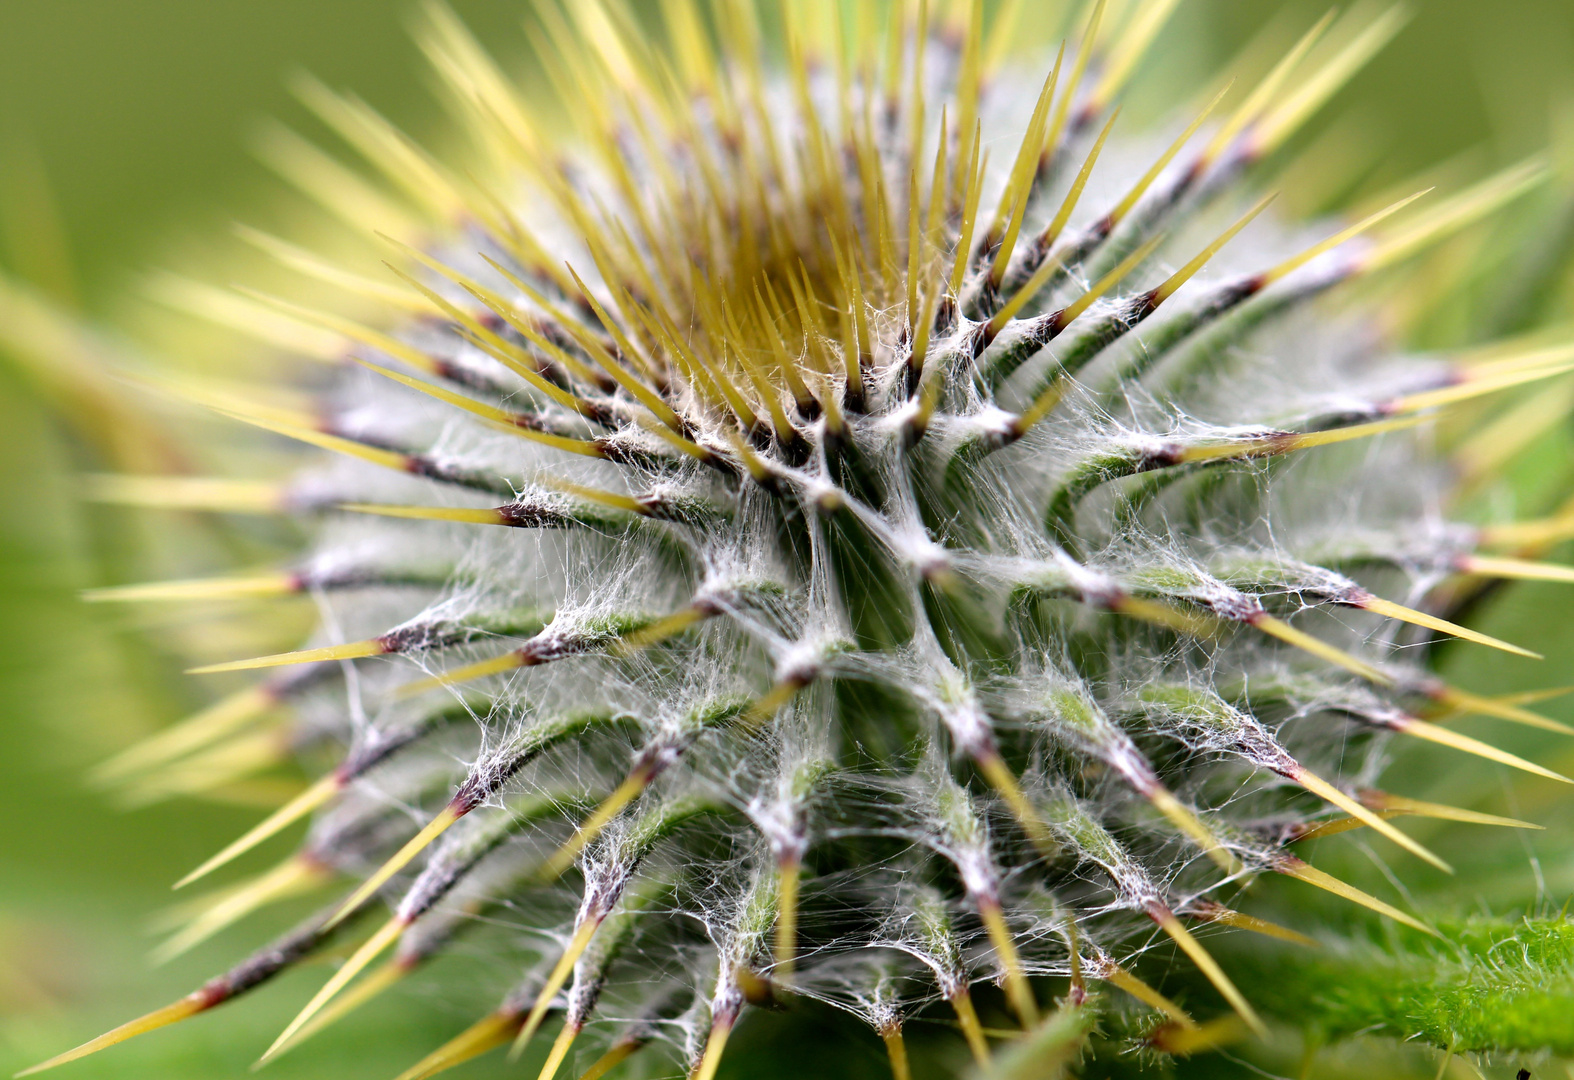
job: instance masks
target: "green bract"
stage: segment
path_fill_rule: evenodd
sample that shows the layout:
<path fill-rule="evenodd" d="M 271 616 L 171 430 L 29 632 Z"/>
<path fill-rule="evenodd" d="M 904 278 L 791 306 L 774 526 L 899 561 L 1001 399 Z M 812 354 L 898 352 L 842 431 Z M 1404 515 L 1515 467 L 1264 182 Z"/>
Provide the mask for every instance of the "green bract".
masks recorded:
<path fill-rule="evenodd" d="M 1390 821 L 1402 813 L 1519 826 L 1378 789 L 1385 745 L 1397 733 L 1555 776 L 1438 723 L 1439 713 L 1474 712 L 1546 726 L 1523 706 L 1451 686 L 1402 647 L 1436 633 L 1525 653 L 1450 620 L 1433 588 L 1458 573 L 1555 576 L 1521 532 L 1445 523 L 1453 477 L 1432 444 L 1437 419 L 1485 394 L 1566 373 L 1574 347 L 1544 340 L 1459 356 L 1406 356 L 1364 283 L 1527 190 L 1534 164 L 1458 192 L 1291 231 L 1259 190 L 1258 169 L 1399 25 L 1396 12 L 1318 25 L 1256 85 L 1181 109 L 1165 129 L 1125 131 L 1115 108 L 1174 0 L 1081 4 L 1056 51 L 1018 47 L 1015 4 L 754 5 L 668 0 L 657 18 L 611 0 L 533 6 L 530 15 L 547 92 L 512 85 L 447 11 L 428 8 L 423 38 L 471 154 L 439 160 L 352 97 L 304 89 L 315 110 L 371 167 L 374 181 L 292 146 L 284 171 L 357 230 L 387 235 L 392 278 L 370 279 L 272 236 L 252 239 L 315 283 L 312 302 L 186 287 L 179 301 L 328 363 L 312 373 L 305 409 L 256 389 L 171 380 L 176 393 L 325 454 L 263 504 L 306 521 L 311 539 L 298 567 L 255 579 L 142 587 L 101 599 L 159 600 L 314 594 L 325 617 L 305 649 L 197 669 L 266 672 L 260 682 L 106 767 L 153 791 L 241 778 L 249 743 L 279 732 L 308 761 L 342 755 L 328 772 L 192 878 L 239 857 L 295 820 L 317 813 L 304 853 L 200 915 L 204 935 L 284 893 L 348 882 L 346 895 L 194 996 L 46 1064 L 57 1063 L 228 1000 L 317 952 L 384 902 L 394 913 L 351 954 L 264 1057 L 290 1048 L 473 933 L 517 988 L 406 1080 L 555 1030 L 543 1076 L 636 1052 L 709 1080 L 750 1008 L 814 998 L 866 1021 L 903 1080 L 912 1017 L 951 1017 L 981 1073 L 1043 1076 L 1106 1020 L 1154 1053 L 1182 1054 L 1265 1033 L 1272 978 L 1198 940 L 1199 926 L 1306 943 L 1303 928 L 1253 916 L 1252 883 L 1271 874 L 1346 899 L 1417 935 L 1432 934 L 1427 914 L 1377 899 L 1304 861 L 1297 841 L 1365 826 L 1445 871 L 1447 860 Z M 1531 1010 L 1515 1012 L 1521 969 L 1469 1012 L 1454 999 L 1490 963 L 1464 931 L 1455 956 L 1376 965 L 1350 952 L 1304 968 L 1317 1004 L 1286 1000 L 1334 1035 L 1388 1026 L 1473 1049 L 1569 1036 Z M 110 482 L 109 495 L 235 509 L 236 488 L 184 480 Z M 1183 1002 L 1155 986 L 1176 952 L 1200 980 Z M 1427 1015 L 1406 1011 L 1422 986 L 1444 987 Z"/>

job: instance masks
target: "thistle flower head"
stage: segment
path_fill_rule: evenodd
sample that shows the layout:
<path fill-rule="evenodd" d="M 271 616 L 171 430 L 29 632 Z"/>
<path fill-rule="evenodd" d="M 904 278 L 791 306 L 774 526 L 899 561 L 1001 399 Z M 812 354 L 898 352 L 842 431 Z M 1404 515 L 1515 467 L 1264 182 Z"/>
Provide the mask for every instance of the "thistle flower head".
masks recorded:
<path fill-rule="evenodd" d="M 106 776 L 159 793 L 223 785 L 264 763 L 246 740 L 339 748 L 338 765 L 201 869 L 205 875 L 311 812 L 319 816 L 297 861 L 200 923 L 203 937 L 282 893 L 343 883 L 346 891 L 284 941 L 174 1007 L 58 1060 L 227 1000 L 311 953 L 380 902 L 393 910 L 267 1053 L 278 1054 L 470 933 L 487 934 L 517 987 L 490 1016 L 405 1074 L 424 1077 L 563 1018 L 542 1077 L 589 1044 L 611 1064 L 644 1047 L 709 1080 L 750 1006 L 802 994 L 865 1019 L 906 1077 L 902 1023 L 922 1010 L 952 1013 L 980 1066 L 991 1059 L 973 989 L 994 982 L 1032 1060 L 1062 1060 L 1098 1009 L 1203 1030 L 1142 976 L 1147 952 L 1173 942 L 1216 991 L 1187 1004 L 1262 1031 L 1257 1011 L 1193 932 L 1202 923 L 1301 937 L 1225 905 L 1255 878 L 1284 874 L 1425 931 L 1422 920 L 1307 865 L 1287 845 L 1319 828 L 1367 826 L 1446 870 L 1389 818 L 1441 808 L 1375 791 L 1388 735 L 1414 735 L 1530 770 L 1547 771 L 1423 718 L 1445 708 L 1549 725 L 1530 711 L 1441 683 L 1405 645 L 1407 626 L 1523 653 L 1435 614 L 1428 590 L 1458 571 L 1507 574 L 1539 563 L 1482 554 L 1501 538 L 1443 520 L 1451 481 L 1429 440 L 1433 418 L 1457 402 L 1569 370 L 1574 349 L 1508 347 L 1484 356 L 1405 356 L 1348 283 L 1387 268 L 1519 194 L 1538 177 L 1534 166 L 1348 223 L 1292 227 L 1276 215 L 1255 171 L 1399 25 L 1397 13 L 1320 23 L 1256 85 L 1209 96 L 1156 132 L 1127 131 L 1117 104 L 1175 3 L 1083 4 L 1054 50 L 1016 48 L 1018 4 L 784 4 L 779 22 L 750 3 L 664 2 L 654 28 L 613 0 L 533 5 L 530 26 L 550 94 L 516 89 L 446 9 L 428 7 L 423 42 L 475 154 L 457 163 L 433 158 L 355 99 L 309 84 L 304 96 L 395 196 L 295 141 L 275 144 L 283 170 L 357 229 L 384 231 L 391 277 L 375 280 L 261 233 L 254 242 L 321 287 L 320 303 L 175 285 L 175 301 L 321 360 L 306 409 L 275 408 L 261 391 L 174 381 L 175 393 L 327 455 L 312 471 L 263 494 L 190 479 L 109 481 L 110 498 L 286 513 L 310 521 L 310 550 L 280 574 L 107 591 L 101 600 L 203 600 L 312 593 L 325 616 L 302 650 L 205 667 L 261 680 L 106 766 Z M 330 298 L 349 292 L 395 313 L 371 322 Z M 1060 1016 L 1040 1020 L 1050 995 L 1070 986 Z"/>

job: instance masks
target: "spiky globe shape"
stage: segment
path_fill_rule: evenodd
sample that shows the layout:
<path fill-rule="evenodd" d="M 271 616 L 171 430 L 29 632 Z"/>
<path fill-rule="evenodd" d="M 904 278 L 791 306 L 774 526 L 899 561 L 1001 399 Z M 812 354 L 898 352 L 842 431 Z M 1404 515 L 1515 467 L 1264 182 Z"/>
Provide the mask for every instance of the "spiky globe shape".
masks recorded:
<path fill-rule="evenodd" d="M 866 1019 L 906 1078 L 903 1022 L 921 1010 L 952 1012 L 975 1059 L 990 1057 L 971 989 L 996 982 L 1032 1053 L 1052 1062 L 1102 1015 L 1125 1012 L 1158 1050 L 1207 1045 L 1191 1017 L 1142 979 L 1144 952 L 1172 940 L 1220 995 L 1193 1003 L 1262 1030 L 1257 1014 L 1189 928 L 1212 923 L 1295 940 L 1297 933 L 1225 907 L 1255 875 L 1283 874 L 1424 929 L 1419 920 L 1312 868 L 1286 846 L 1310 833 L 1365 825 L 1442 866 L 1388 818 L 1453 812 L 1376 790 L 1384 739 L 1399 732 L 1545 772 L 1416 716 L 1437 706 L 1538 723 L 1537 715 L 1445 685 L 1392 648 L 1406 624 L 1512 648 L 1410 607 L 1456 571 L 1511 573 L 1530 565 L 1474 552 L 1547 534 L 1448 526 L 1439 513 L 1450 480 L 1430 448 L 1429 420 L 1449 404 L 1565 369 L 1566 349 L 1441 360 L 1396 354 L 1371 306 L 1340 283 L 1387 268 L 1515 195 L 1536 178 L 1519 169 L 1462 194 L 1298 233 L 1266 214 L 1250 167 L 1282 144 L 1397 27 L 1397 16 L 1319 26 L 1253 88 L 1204 98 L 1154 139 L 1121 136 L 1111 108 L 1175 5 L 1166 0 L 1080 10 L 1058 55 L 1015 56 L 1012 4 L 985 24 L 980 6 L 788 4 L 780 26 L 744 3 L 665 2 L 656 33 L 613 2 L 534 7 L 538 59 L 556 94 L 518 92 L 444 10 L 429 9 L 426 47 L 479 154 L 452 169 L 429 157 L 357 101 L 308 87 L 316 110 L 404 194 L 402 209 L 296 143 L 285 166 L 353 224 L 410 222 L 388 249 L 398 279 L 368 280 L 278 239 L 257 242 L 313 278 L 410 313 L 373 328 L 321 306 L 231 294 L 204 310 L 339 361 L 315 385 L 319 411 L 298 415 L 232 389 L 180 385 L 223 413 L 338 454 L 335 462 L 277 489 L 175 479 L 122 487 L 126 498 L 301 515 L 316 520 L 311 553 L 289 574 L 123 590 L 122 600 L 314 593 L 325 613 L 316 648 L 209 668 L 275 672 L 107 766 L 107 776 L 225 778 L 225 754 L 286 705 L 288 739 L 310 761 L 338 746 L 332 771 L 192 876 L 200 876 L 316 810 L 303 852 L 210 908 L 170 944 L 176 952 L 272 899 L 349 876 L 359 884 L 297 930 L 195 993 L 57 1061 L 219 1004 L 289 967 L 384 901 L 393 910 L 273 1047 L 275 1054 L 477 931 L 518 986 L 496 1011 L 406 1075 L 428 1076 L 485 1049 L 557 1028 L 543 1078 L 590 1045 L 601 1069 L 644 1046 L 708 1080 L 748 1004 L 806 994 Z"/>

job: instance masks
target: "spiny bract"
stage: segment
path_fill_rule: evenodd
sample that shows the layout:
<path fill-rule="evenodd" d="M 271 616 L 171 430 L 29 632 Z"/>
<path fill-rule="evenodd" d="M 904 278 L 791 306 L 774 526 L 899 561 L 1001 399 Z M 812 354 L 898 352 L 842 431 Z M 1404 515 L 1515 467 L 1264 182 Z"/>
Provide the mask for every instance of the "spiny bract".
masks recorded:
<path fill-rule="evenodd" d="M 1192 932 L 1201 923 L 1305 940 L 1214 899 L 1264 873 L 1283 874 L 1424 930 L 1420 920 L 1309 866 L 1288 844 L 1364 824 L 1439 867 L 1443 861 L 1388 822 L 1405 813 L 1517 825 L 1376 790 L 1382 746 L 1397 731 L 1549 776 L 1546 770 L 1421 718 L 1451 710 L 1549 726 L 1533 712 L 1444 684 L 1394 650 L 1404 625 L 1514 648 L 1377 594 L 1398 589 L 1414 605 L 1449 576 L 1553 574 L 1522 555 L 1570 530 L 1566 521 L 1480 530 L 1442 520 L 1449 477 L 1429 445 L 1429 420 L 1455 402 L 1569 370 L 1574 349 L 1506 346 L 1445 359 L 1395 354 L 1379 317 L 1333 286 L 1386 268 L 1488 213 L 1538 180 L 1533 164 L 1410 208 L 1408 197 L 1351 226 L 1289 231 L 1255 193 L 1252 166 L 1280 147 L 1400 25 L 1398 12 L 1320 22 L 1253 86 L 1211 89 L 1155 138 L 1119 136 L 1115 102 L 1162 30 L 1176 0 L 1078 6 L 1057 53 L 1017 56 L 1016 4 L 785 4 L 779 21 L 744 3 L 667 0 L 650 21 L 610 0 L 531 8 L 537 62 L 556 93 L 515 88 L 446 10 L 427 8 L 424 46 L 477 153 L 451 168 L 420 150 L 359 101 L 307 84 L 308 103 L 400 193 L 391 196 L 296 139 L 275 137 L 280 168 L 356 228 L 387 230 L 392 279 L 376 281 L 265 234 L 253 241 L 315 282 L 403 312 L 373 329 L 332 299 L 316 305 L 177 284 L 176 302 L 326 361 L 313 410 L 273 406 L 270 392 L 168 377 L 165 386 L 234 418 L 337 454 L 334 464 L 279 486 L 185 477 L 108 480 L 101 496 L 122 502 L 295 515 L 315 521 L 312 553 L 291 572 L 107 590 L 100 600 L 199 600 L 312 593 L 324 613 L 317 648 L 198 669 L 275 673 L 108 763 L 102 773 L 148 795 L 217 787 L 272 759 L 256 747 L 344 748 L 336 767 L 187 879 L 202 876 L 312 812 L 319 815 L 300 854 L 203 907 L 164 950 L 177 953 L 269 902 L 351 876 L 359 885 L 288 935 L 180 1001 L 52 1061 L 53 1065 L 229 1000 L 312 954 L 382 899 L 394 909 L 268 1051 L 274 1055 L 416 970 L 467 932 L 491 934 L 518 984 L 494 1012 L 405 1075 L 427 1076 L 562 1017 L 542 1078 L 554 1076 L 579 1036 L 598 1053 L 591 1077 L 645 1046 L 708 1080 L 747 1005 L 802 994 L 863 1017 L 905 1078 L 904 1020 L 949 1010 L 982 1068 L 991 1054 L 970 990 L 993 981 L 1043 1062 L 1060 1060 L 1101 1014 L 1129 1013 L 1150 1047 L 1184 1053 L 1230 1035 L 1230 1021 L 1204 1028 L 1140 977 L 1144 951 L 1173 941 L 1248 1029 L 1263 1023 Z M 1041 1021 L 1043 1001 L 1068 981 L 1060 1014 Z"/>

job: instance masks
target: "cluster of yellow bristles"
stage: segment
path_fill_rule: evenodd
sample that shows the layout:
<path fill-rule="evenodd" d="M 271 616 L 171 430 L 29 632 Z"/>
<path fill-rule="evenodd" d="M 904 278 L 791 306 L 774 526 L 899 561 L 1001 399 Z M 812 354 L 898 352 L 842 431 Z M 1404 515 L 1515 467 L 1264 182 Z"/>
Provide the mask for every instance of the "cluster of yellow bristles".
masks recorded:
<path fill-rule="evenodd" d="M 385 895 L 395 906 L 263 1056 L 271 1059 L 408 976 L 489 910 L 557 935 L 549 949 L 519 943 L 522 979 L 497 1010 L 403 1075 L 416 1080 L 510 1041 L 520 1053 L 555 1009 L 564 1018 L 539 1077 L 557 1076 L 606 993 L 619 1005 L 586 1080 L 655 1043 L 710 1080 L 745 1006 L 803 995 L 866 1018 L 907 1080 L 903 1022 L 927 1009 L 951 1012 L 979 1069 L 993 1066 L 974 986 L 993 979 L 1031 1047 L 1095 1009 L 1141 1010 L 1148 1047 L 1185 1054 L 1267 1026 L 1184 920 L 1315 943 L 1207 896 L 1267 872 L 1295 878 L 1426 932 L 1425 921 L 1308 865 L 1286 845 L 1365 825 L 1445 871 L 1445 862 L 1390 822 L 1406 813 L 1508 828 L 1534 825 L 1341 783 L 1383 733 L 1402 733 L 1561 781 L 1564 777 L 1443 725 L 1470 712 L 1563 731 L 1519 700 L 1487 699 L 1397 663 L 1338 623 L 1290 624 L 1299 607 L 1359 610 L 1395 623 L 1533 657 L 1428 609 L 1387 600 L 1285 541 L 1249 538 L 1263 504 L 1226 483 L 1255 469 L 1275 494 L 1298 481 L 1276 461 L 1359 439 L 1414 453 L 1416 429 L 1456 404 L 1574 371 L 1574 344 L 1519 341 L 1338 389 L 1314 386 L 1226 423 L 1190 414 L 1195 387 L 1231 382 L 1208 335 L 1247 337 L 1472 225 L 1538 183 L 1533 162 L 1446 197 L 1409 194 L 1306 246 L 1267 240 L 1267 267 L 1209 282 L 1205 272 L 1272 202 L 1239 190 L 1403 23 L 1399 12 L 1321 20 L 1251 87 L 1211 89 L 1138 176 L 1101 172 L 1125 91 L 1179 0 L 1088 0 L 1063 12 L 1069 35 L 1022 86 L 1022 2 L 787 3 L 770 26 L 751 2 L 663 0 L 657 33 L 619 0 L 533 5 L 535 60 L 551 86 L 521 92 L 442 7 L 428 8 L 425 46 L 479 155 L 459 170 L 438 163 L 360 102 L 309 84 L 306 100 L 377 172 L 381 189 L 289 136 L 272 144 L 279 169 L 363 235 L 379 235 L 393 276 L 375 279 L 266 233 L 246 237 L 308 281 L 391 313 L 365 322 L 335 307 L 169 279 L 166 300 L 291 352 L 340 365 L 320 404 L 295 406 L 253 386 L 139 373 L 160 390 L 350 462 L 308 484 L 139 476 L 95 478 L 93 496 L 120 504 L 358 522 L 374 542 L 282 571 L 96 590 L 92 601 L 214 603 L 313 594 L 348 623 L 410 611 L 362 638 L 192 669 L 199 674 L 282 669 L 103 765 L 99 778 L 142 800 L 236 788 L 331 731 L 344 760 L 178 883 L 205 877 L 315 812 L 322 814 L 299 855 L 192 908 L 159 954 L 173 957 L 267 905 L 358 876 L 348 894 L 196 993 L 36 1067 L 55 1066 L 224 1003 L 317 952 Z M 1574 569 L 1536 561 L 1574 530 L 1574 515 L 1474 528 L 1409 520 L 1373 523 L 1395 546 L 1341 556 L 1485 578 L 1574 581 Z M 1239 1018 L 1202 1024 L 1138 974 L 1154 925 L 1189 958 Z M 1205 803 L 1208 776 L 1233 769 L 1250 778 L 1252 812 Z M 1131 1001 L 1100 1004 L 1089 982 L 1113 985 Z M 1182 506 L 1212 527 L 1171 533 Z M 1143 400 L 1162 402 L 1172 423 L 1155 431 Z M 1038 1000 L 1052 986 L 1066 995 L 1046 1020 Z"/>

